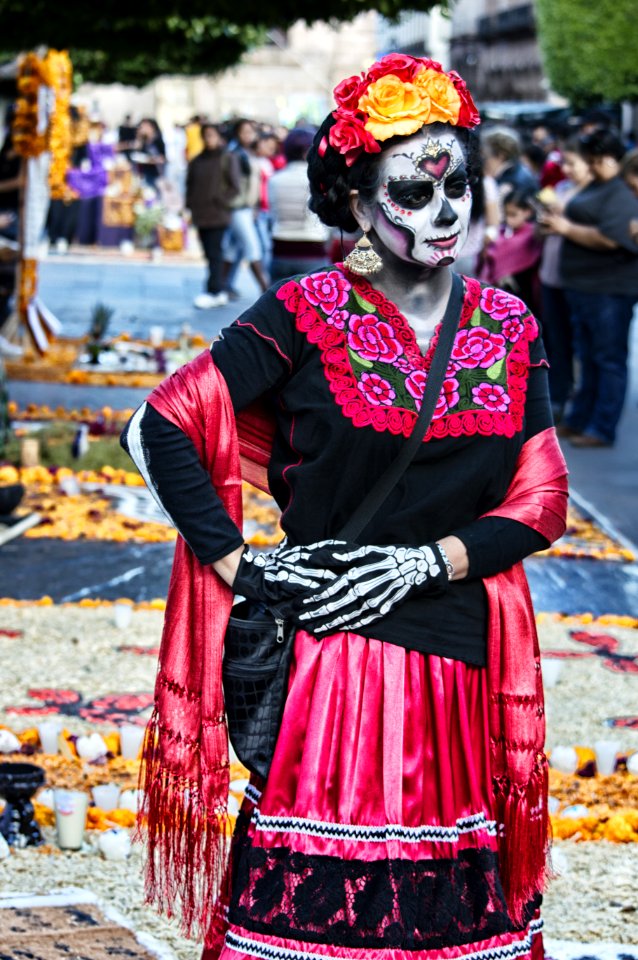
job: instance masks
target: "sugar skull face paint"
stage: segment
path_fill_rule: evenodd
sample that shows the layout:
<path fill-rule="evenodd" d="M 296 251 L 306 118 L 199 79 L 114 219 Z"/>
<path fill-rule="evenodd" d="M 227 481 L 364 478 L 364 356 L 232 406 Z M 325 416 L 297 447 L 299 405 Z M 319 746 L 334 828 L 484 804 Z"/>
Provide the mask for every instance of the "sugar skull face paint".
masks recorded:
<path fill-rule="evenodd" d="M 402 260 L 433 267 L 449 264 L 457 258 L 466 240 L 469 228 L 472 196 L 467 176 L 463 151 L 455 135 L 441 126 L 441 134 L 431 130 L 390 147 L 381 158 L 381 182 L 371 209 L 372 224 L 379 238 L 386 247 Z"/>

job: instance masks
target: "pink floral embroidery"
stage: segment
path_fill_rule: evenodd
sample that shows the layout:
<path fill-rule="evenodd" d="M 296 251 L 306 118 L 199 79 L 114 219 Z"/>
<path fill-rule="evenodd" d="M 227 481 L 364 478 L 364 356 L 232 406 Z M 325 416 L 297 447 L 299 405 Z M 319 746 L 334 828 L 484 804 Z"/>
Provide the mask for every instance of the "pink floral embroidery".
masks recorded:
<path fill-rule="evenodd" d="M 490 287 L 487 287 L 482 290 L 480 302 L 480 309 L 491 316 L 498 321 L 502 321 L 509 317 L 522 316 L 527 312 L 525 305 L 520 299 L 507 292 Z"/>
<path fill-rule="evenodd" d="M 437 419 L 443 416 L 453 407 L 459 402 L 460 395 L 459 392 L 459 381 L 455 378 L 448 378 L 444 380 L 441 393 L 438 398 L 433 416 L 433 419 Z"/>
<path fill-rule="evenodd" d="M 509 342 L 514 343 L 518 341 L 525 331 L 525 324 L 523 320 L 518 317 L 506 319 L 503 323 L 502 328 L 503 333 Z"/>
<path fill-rule="evenodd" d="M 395 335 L 391 325 L 371 314 L 360 316 L 353 314 L 350 319 L 350 328 L 347 339 L 349 347 L 364 359 L 371 361 L 380 361 L 392 363 L 403 353 L 403 347 Z"/>
<path fill-rule="evenodd" d="M 344 330 L 346 324 L 350 315 L 347 310 L 335 310 L 333 313 L 326 316 L 326 323 L 339 330 Z"/>
<path fill-rule="evenodd" d="M 503 358 L 506 354 L 505 339 L 501 334 L 493 333 L 481 326 L 462 329 L 457 333 L 451 355 L 452 360 L 458 362 L 462 368 L 488 368 Z"/>
<path fill-rule="evenodd" d="M 304 291 L 306 300 L 314 306 L 320 306 L 326 315 L 330 315 L 346 304 L 351 287 L 350 283 L 341 272 L 335 271 L 319 273 L 302 278 L 300 283 Z"/>
<path fill-rule="evenodd" d="M 456 378 L 448 376 L 443 383 L 441 392 L 436 403 L 433 419 L 436 419 L 446 414 L 448 410 L 459 402 L 459 383 Z M 421 370 L 416 370 L 406 378 L 405 383 L 406 389 L 414 399 L 416 408 L 420 410 L 428 374 Z"/>
<path fill-rule="evenodd" d="M 389 382 L 377 374 L 373 373 L 364 372 L 361 377 L 358 383 L 358 388 L 366 399 L 371 403 L 375 405 L 380 405 L 389 406 L 396 397 L 396 393 Z"/>
<path fill-rule="evenodd" d="M 511 401 L 503 386 L 485 382 L 472 388 L 472 395 L 474 403 L 485 408 L 488 412 L 506 412 Z"/>

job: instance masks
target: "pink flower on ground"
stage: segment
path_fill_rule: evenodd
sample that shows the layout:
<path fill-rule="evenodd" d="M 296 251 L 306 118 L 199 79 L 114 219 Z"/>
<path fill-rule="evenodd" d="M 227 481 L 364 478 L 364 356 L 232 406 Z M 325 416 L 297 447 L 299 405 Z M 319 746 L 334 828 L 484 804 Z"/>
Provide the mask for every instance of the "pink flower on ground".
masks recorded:
<path fill-rule="evenodd" d="M 330 271 L 315 274 L 302 278 L 300 283 L 304 291 L 306 300 L 313 306 L 320 306 L 327 315 L 333 314 L 335 310 L 344 306 L 347 301 L 351 285 L 347 279 L 338 271 Z"/>
<path fill-rule="evenodd" d="M 403 347 L 396 337 L 391 325 L 371 314 L 360 316 L 353 314 L 350 319 L 350 327 L 347 339 L 348 345 L 351 349 L 364 359 L 372 361 L 380 361 L 392 364 L 403 352 Z"/>
<path fill-rule="evenodd" d="M 525 331 L 525 322 L 519 317 L 511 317 L 502 322 L 502 332 L 509 342 L 514 343 L 518 341 Z"/>
<path fill-rule="evenodd" d="M 457 333 L 451 355 L 452 361 L 458 362 L 462 368 L 488 368 L 503 358 L 506 354 L 505 339 L 501 334 L 492 333 L 482 326 L 462 329 Z"/>
<path fill-rule="evenodd" d="M 375 405 L 379 405 L 390 406 L 397 395 L 389 382 L 377 374 L 373 373 L 364 372 L 358 384 L 358 388 L 364 397 L 371 403 Z"/>
<path fill-rule="evenodd" d="M 485 408 L 488 412 L 506 412 L 511 401 L 503 386 L 495 384 L 484 382 L 472 388 L 472 395 L 474 403 Z"/>
<path fill-rule="evenodd" d="M 523 316 L 527 311 L 524 303 L 518 298 L 509 293 L 491 287 L 487 287 L 482 290 L 480 302 L 480 309 L 498 321 L 502 321 L 509 317 Z"/>

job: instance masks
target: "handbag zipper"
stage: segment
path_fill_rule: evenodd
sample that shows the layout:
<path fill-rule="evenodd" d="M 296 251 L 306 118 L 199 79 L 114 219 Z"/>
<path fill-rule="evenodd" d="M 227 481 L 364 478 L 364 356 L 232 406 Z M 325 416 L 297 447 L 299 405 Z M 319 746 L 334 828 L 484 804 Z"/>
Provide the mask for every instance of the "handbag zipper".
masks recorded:
<path fill-rule="evenodd" d="M 284 642 L 284 619 L 275 619 L 277 627 L 276 638 L 276 642 L 280 644 Z"/>

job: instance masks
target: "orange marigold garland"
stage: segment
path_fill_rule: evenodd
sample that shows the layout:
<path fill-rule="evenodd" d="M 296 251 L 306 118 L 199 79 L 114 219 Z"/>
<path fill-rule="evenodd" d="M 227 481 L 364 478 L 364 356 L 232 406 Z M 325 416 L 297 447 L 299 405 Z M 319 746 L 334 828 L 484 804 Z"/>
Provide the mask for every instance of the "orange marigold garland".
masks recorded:
<path fill-rule="evenodd" d="M 70 114 L 70 98 L 72 90 L 72 67 L 68 52 L 51 50 L 47 53 L 46 60 L 55 96 L 55 103 L 50 122 L 48 144 L 51 155 L 51 163 L 49 173 L 49 182 L 51 199 L 68 199 L 69 195 L 66 178 L 70 160 L 72 141 Z"/>

